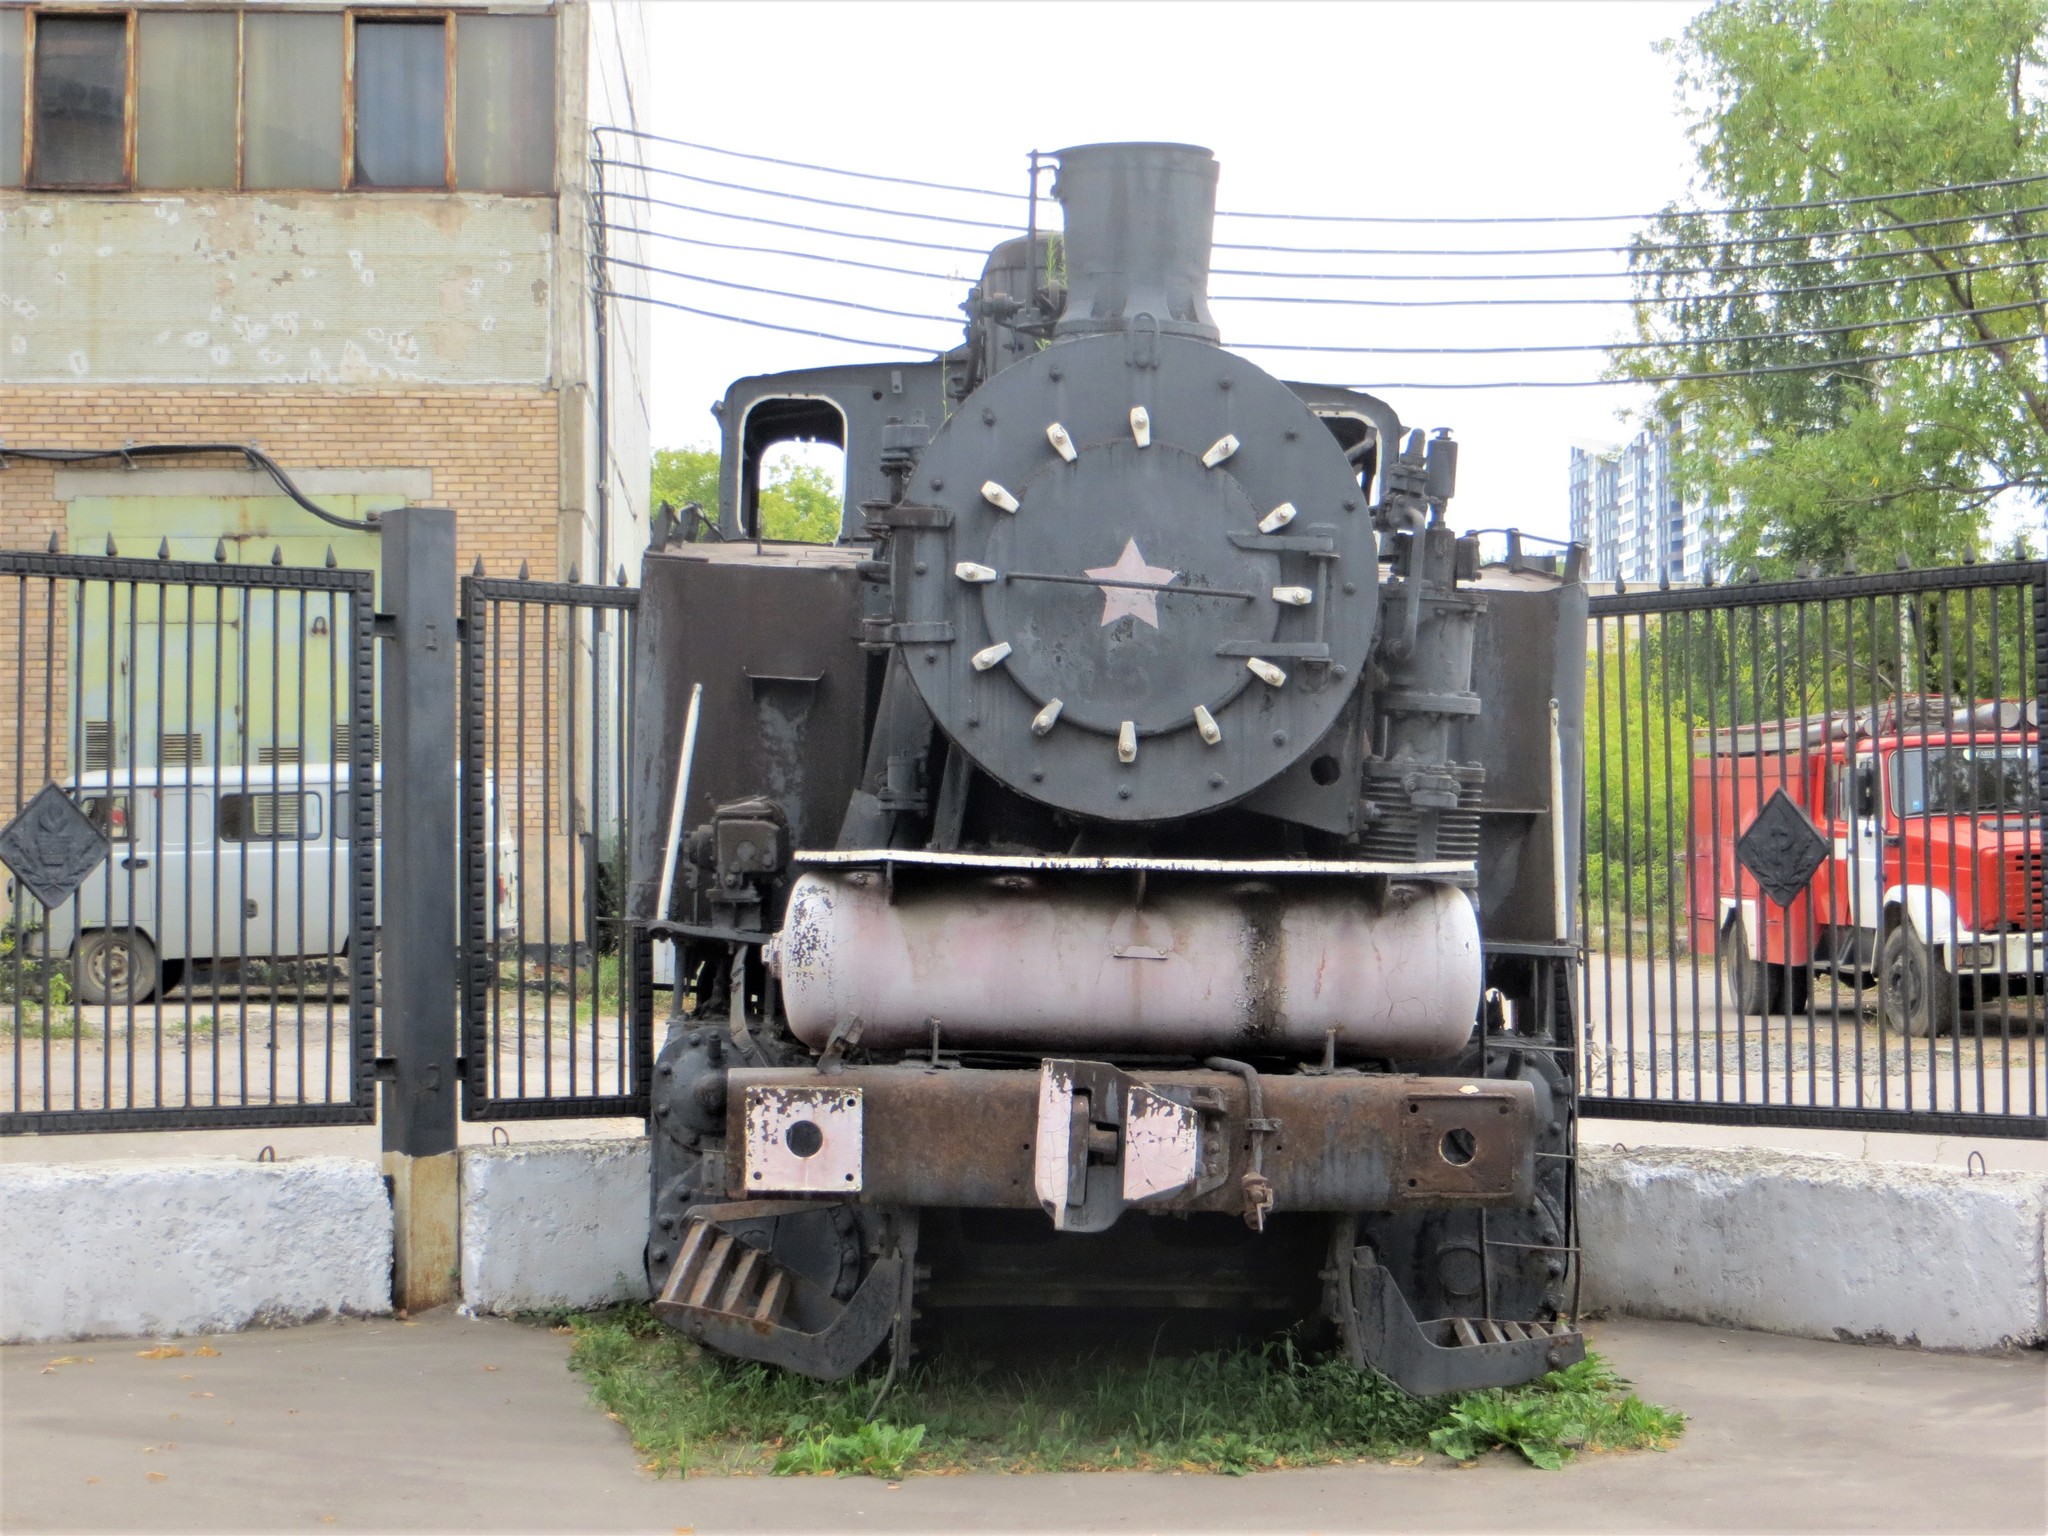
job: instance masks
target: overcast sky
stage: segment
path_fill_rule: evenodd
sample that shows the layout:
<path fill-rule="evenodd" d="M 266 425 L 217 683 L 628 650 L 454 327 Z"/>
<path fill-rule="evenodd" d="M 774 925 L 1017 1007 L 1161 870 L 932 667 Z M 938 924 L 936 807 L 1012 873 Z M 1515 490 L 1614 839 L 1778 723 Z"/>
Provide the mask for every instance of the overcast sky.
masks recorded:
<path fill-rule="evenodd" d="M 1326 4 L 743 4 L 666 2 L 650 5 L 654 131 L 762 154 L 963 185 L 1022 191 L 1027 151 L 1116 139 L 1178 140 L 1212 147 L 1222 164 L 1219 206 L 1227 210 L 1445 218 L 1642 212 L 1684 193 L 1693 169 L 1668 60 L 1652 51 L 1701 7 L 1688 3 Z M 1453 273 L 1621 272 L 1621 257 L 1606 253 L 1495 257 L 1314 255 L 1218 250 L 1213 265 L 1269 272 L 1438 274 L 1411 282 L 1319 282 L 1219 275 L 1211 281 L 1225 346 L 1271 341 L 1339 346 L 1461 347 L 1603 342 L 1624 335 L 1628 310 L 1618 305 L 1366 308 L 1252 303 L 1220 296 L 1255 293 L 1396 299 L 1625 296 L 1625 281 L 1445 281 Z M 1601 353 L 1449 358 L 1245 351 L 1281 376 L 1374 387 L 1414 426 L 1452 426 L 1463 445 L 1456 523 L 1564 534 L 1569 446 L 1621 438 L 1641 390 L 1422 390 L 1402 383 L 1597 377 Z M 653 209 L 655 227 L 717 240 L 838 254 L 960 277 L 958 284 L 658 242 L 653 261 L 696 274 L 928 314 L 954 315 L 976 257 L 847 241 Z M 708 404 L 741 374 L 858 360 L 874 351 L 655 310 L 654 441 L 658 447 L 716 442 Z M 1633 223 L 1381 226 L 1219 220 L 1218 242 L 1419 250 L 1607 246 L 1625 243 Z M 1002 221 L 1014 211 L 1003 200 L 878 186 L 649 145 L 651 163 L 715 179 L 957 217 Z M 957 325 L 882 316 L 655 277 L 658 295 L 711 310 L 934 349 L 958 338 Z M 940 244 L 985 247 L 1001 232 L 867 215 L 662 178 L 656 195 L 837 230 L 891 232 Z"/>

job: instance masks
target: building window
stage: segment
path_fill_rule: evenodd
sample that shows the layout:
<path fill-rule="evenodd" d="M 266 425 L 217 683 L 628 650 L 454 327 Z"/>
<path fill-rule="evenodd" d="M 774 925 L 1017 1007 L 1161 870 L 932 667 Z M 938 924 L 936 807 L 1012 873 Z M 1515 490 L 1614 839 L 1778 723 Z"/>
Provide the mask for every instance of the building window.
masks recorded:
<path fill-rule="evenodd" d="M 437 17 L 429 20 L 357 20 L 354 26 L 353 183 L 360 188 L 445 188 L 449 183 L 447 105 L 451 62 L 446 21 Z"/>
<path fill-rule="evenodd" d="M 0 185 L 83 190 L 469 190 L 544 196 L 554 189 L 555 18 L 551 15 L 415 14 L 312 10 L 148 9 L 75 12 L 0 5 Z"/>
<path fill-rule="evenodd" d="M 34 39 L 31 181 L 43 186 L 87 188 L 122 187 L 128 182 L 127 121 L 131 16 L 45 15 L 38 18 Z"/>

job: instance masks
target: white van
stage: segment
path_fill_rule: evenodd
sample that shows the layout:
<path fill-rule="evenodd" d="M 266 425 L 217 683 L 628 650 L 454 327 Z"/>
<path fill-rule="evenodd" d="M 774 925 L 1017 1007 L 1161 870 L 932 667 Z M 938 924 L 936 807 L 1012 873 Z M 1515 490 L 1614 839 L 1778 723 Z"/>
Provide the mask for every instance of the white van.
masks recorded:
<path fill-rule="evenodd" d="M 259 767 L 141 769 L 88 773 L 69 786 L 80 808 L 110 838 L 110 854 L 68 901 L 45 914 L 37 948 L 48 956 L 69 956 L 77 999 L 95 1005 L 140 1003 L 178 985 L 189 961 L 212 963 L 329 957 L 348 953 L 351 792 L 345 764 L 265 764 Z M 506 828 L 493 875 L 499 929 L 517 925 L 519 860 Z M 381 805 L 377 811 L 377 871 L 381 885 Z"/>

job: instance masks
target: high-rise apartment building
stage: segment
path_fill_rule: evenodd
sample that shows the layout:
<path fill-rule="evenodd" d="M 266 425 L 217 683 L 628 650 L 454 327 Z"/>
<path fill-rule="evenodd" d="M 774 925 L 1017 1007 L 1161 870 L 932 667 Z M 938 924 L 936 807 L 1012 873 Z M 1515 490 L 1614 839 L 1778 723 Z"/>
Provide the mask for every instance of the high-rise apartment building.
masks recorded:
<path fill-rule="evenodd" d="M 1619 448 L 1577 444 L 1571 449 L 1569 490 L 1572 539 L 1588 547 L 1588 575 L 1598 581 L 1622 580 L 1632 584 L 1697 583 L 1719 572 L 1713 511 L 1702 499 L 1682 496 L 1673 471 L 1679 439 L 1675 429 L 1645 429 Z"/>

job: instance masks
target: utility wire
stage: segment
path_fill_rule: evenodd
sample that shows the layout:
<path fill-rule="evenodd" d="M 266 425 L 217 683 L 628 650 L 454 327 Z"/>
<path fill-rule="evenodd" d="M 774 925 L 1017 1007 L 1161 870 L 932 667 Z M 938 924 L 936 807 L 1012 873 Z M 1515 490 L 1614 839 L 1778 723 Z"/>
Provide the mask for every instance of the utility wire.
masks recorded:
<path fill-rule="evenodd" d="M 2048 182 L 2048 173 L 1962 183 L 1940 184 L 1891 192 L 1772 204 L 1736 205 L 1702 209 L 1671 208 L 1637 213 L 1460 216 L 1454 215 L 1374 215 L 1314 214 L 1218 209 L 1217 217 L 1289 222 L 1376 225 L 1497 225 L 1642 222 L 1672 215 L 1684 217 L 1747 217 L 1759 214 L 1857 206 L 1972 191 L 1992 190 Z M 1026 202 L 1028 194 L 894 176 L 757 154 L 614 125 L 599 125 L 593 134 L 611 133 L 725 157 L 820 173 L 845 178 Z"/>
<path fill-rule="evenodd" d="M 1555 354 L 1662 350 L 1691 344 L 1683 340 L 1666 340 L 1464 347 L 1392 346 L 1232 341 L 1228 344 L 1239 350 L 1290 353 L 1370 355 L 1454 356 Z M 1993 315 L 2041 308 L 2039 301 L 2027 300 L 1971 309 L 1871 320 L 1856 323 L 1761 333 L 1738 333 L 1711 338 L 1714 345 L 1803 340 L 1817 337 L 1927 325 L 1960 319 L 1965 315 Z M 768 296 L 950 326 L 962 323 L 957 316 L 909 311 L 722 279 L 607 255 L 610 263 L 655 275 Z"/>
<path fill-rule="evenodd" d="M 1252 294 L 1210 294 L 1213 301 L 1402 309 L 1413 308 L 1626 305 L 1649 309 L 1687 305 L 1702 305 L 1743 300 L 1772 299 L 1811 294 L 1838 294 L 1875 287 L 1884 287 L 2048 266 L 2048 259 L 2037 258 L 2012 262 L 1977 265 L 1952 271 L 1934 271 L 1835 283 L 1648 298 L 1606 295 L 1562 297 L 1536 297 L 1421 299 L 1364 298 L 1341 296 Z M 1219 269 L 1211 275 L 1236 275 Z"/>
<path fill-rule="evenodd" d="M 634 170 L 719 189 L 892 218 L 905 219 L 1000 231 L 1019 236 L 1025 232 L 1014 224 L 850 202 L 788 191 L 726 181 L 644 163 L 600 158 L 593 162 L 598 166 Z"/>
<path fill-rule="evenodd" d="M 276 462 L 254 445 L 230 442 L 175 442 L 136 444 L 114 449 L 43 449 L 0 446 L 0 466 L 8 458 L 65 464 L 121 459 L 132 469 L 136 459 L 222 454 L 239 455 L 248 466 L 265 474 L 297 505 L 326 524 L 352 531 L 379 531 L 379 520 L 374 512 L 368 519 L 355 519 L 331 512 L 314 503 Z"/>
<path fill-rule="evenodd" d="M 696 206 L 648 195 L 607 188 L 605 196 L 697 215 L 829 237 L 986 258 L 988 251 L 985 246 L 966 246 L 920 241 L 899 236 L 848 231 Z"/>
<path fill-rule="evenodd" d="M 1644 251 L 1740 248 L 1792 238 L 1813 240 L 1882 234 L 1883 230 L 1860 226 L 1852 229 L 1820 231 L 1801 236 L 1777 236 L 1632 247 L 1608 246 L 1474 250 L 1365 247 L 1334 247 L 1215 241 L 1212 249 L 1258 253 L 1330 256 L 1462 258 L 1574 256 L 1596 254 L 1632 255 Z M 736 183 L 643 163 L 599 158 L 596 164 L 658 175 L 725 190 L 885 217 L 999 231 L 1013 236 L 1021 232 L 1014 224 L 850 202 L 783 190 Z M 1911 253 L 1877 251 L 1772 261 L 1772 266 L 1797 266 L 1880 260 Z M 1931 253 L 2048 238 L 2048 231 L 1981 237 L 1968 243 L 1916 248 Z M 2048 211 L 2046 204 L 1971 216 L 1983 218 Z M 1913 229 L 1967 222 L 1972 218 L 1957 217 L 1895 227 Z M 1689 271 L 1703 274 L 1716 269 L 1672 269 L 1672 276 Z"/>
<path fill-rule="evenodd" d="M 1583 388 L 1699 382 L 1840 369 L 1870 363 L 1887 363 L 2048 339 L 2048 330 L 1953 343 L 1910 350 L 1825 359 L 1807 363 L 1763 365 L 1748 368 L 1573 380 L 1495 381 L 1434 381 L 1376 382 L 1365 385 L 1339 385 L 1330 387 L 1366 390 L 1461 390 Z"/>
<path fill-rule="evenodd" d="M 958 316 L 950 317 L 922 312 L 907 311 L 823 296 L 748 284 L 660 267 L 608 255 L 603 258 L 607 263 L 663 276 L 744 292 L 871 313 L 884 316 L 957 326 L 963 323 Z"/>
<path fill-rule="evenodd" d="M 962 285 L 973 282 L 974 277 L 957 273 L 941 273 L 784 248 L 715 241 L 630 225 L 607 224 L 607 234 L 635 236 L 714 250 L 783 257 L 919 279 Z"/>
<path fill-rule="evenodd" d="M 1698 343 L 1685 340 L 1469 347 L 1407 347 L 1229 342 L 1233 348 L 1255 351 L 1303 353 L 1454 356 L 1646 351 L 1755 342 L 1796 341 L 1826 336 L 1933 324 L 1975 316 L 2044 309 L 2041 301 L 2029 300 L 1974 309 L 1769 333 L 1743 333 L 1714 336 Z"/>
<path fill-rule="evenodd" d="M 1604 295 L 1565 297 L 1536 297 L 1420 299 L 1367 298 L 1343 296 L 1212 293 L 1211 299 L 1220 302 L 1375 308 L 1440 308 L 1616 305 L 1649 308 L 1790 297 L 1811 294 L 1839 294 L 1875 287 L 1884 287 L 2048 266 L 2048 259 L 2035 259 L 1976 265 L 1959 272 L 1937 271 L 1833 283 L 1656 298 Z M 774 256 L 952 284 L 971 283 L 975 276 L 954 271 L 944 273 L 779 247 L 716 241 L 628 224 L 609 224 L 612 233 L 737 253 Z M 937 247 L 967 254 L 986 255 L 971 248 Z M 1213 275 L 1238 275 L 1230 269 L 1215 269 Z"/>
<path fill-rule="evenodd" d="M 761 329 L 885 350 L 917 353 L 929 357 L 943 356 L 942 352 L 930 347 L 864 338 L 781 324 L 700 308 L 671 301 L 608 288 L 601 288 L 596 291 L 600 297 L 612 298 L 674 310 L 705 318 Z"/>

